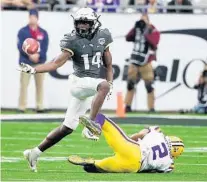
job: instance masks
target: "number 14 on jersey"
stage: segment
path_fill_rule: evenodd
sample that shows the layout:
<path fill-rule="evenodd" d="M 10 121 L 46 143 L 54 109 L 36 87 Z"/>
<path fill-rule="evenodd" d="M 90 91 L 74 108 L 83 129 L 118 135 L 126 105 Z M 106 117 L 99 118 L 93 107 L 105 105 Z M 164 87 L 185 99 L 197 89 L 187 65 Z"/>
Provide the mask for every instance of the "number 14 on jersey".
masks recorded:
<path fill-rule="evenodd" d="M 101 52 L 96 52 L 96 53 L 92 58 L 91 66 L 92 65 L 97 65 L 97 68 L 100 68 L 100 66 L 102 63 L 102 59 Z M 90 68 L 90 63 L 88 54 L 83 54 L 81 57 L 83 58 L 85 70 L 89 70 Z"/>

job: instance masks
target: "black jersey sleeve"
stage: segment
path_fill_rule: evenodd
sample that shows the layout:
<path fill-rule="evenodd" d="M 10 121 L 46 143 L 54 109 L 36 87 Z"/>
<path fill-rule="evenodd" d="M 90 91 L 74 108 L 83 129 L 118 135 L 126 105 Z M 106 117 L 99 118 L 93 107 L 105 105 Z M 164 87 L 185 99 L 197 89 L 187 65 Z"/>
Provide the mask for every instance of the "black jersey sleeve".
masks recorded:
<path fill-rule="evenodd" d="M 105 38 L 105 44 L 104 42 L 105 50 L 108 46 L 109 48 L 109 46 L 113 41 L 112 35 L 111 35 L 110 31 L 106 28 L 107 29 L 103 29 L 102 32 L 102 33 Z"/>
<path fill-rule="evenodd" d="M 60 47 L 62 51 L 66 51 L 70 52 L 73 57 L 74 53 L 74 38 L 73 34 L 65 34 L 63 38 L 60 42 Z"/>

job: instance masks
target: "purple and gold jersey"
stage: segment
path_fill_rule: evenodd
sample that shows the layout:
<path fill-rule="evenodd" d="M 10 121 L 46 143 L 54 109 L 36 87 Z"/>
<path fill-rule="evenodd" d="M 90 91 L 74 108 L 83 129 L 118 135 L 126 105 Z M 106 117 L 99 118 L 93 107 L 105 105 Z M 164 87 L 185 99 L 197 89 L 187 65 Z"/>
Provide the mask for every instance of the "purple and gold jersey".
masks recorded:
<path fill-rule="evenodd" d="M 171 147 L 169 139 L 161 132 L 160 132 L 154 129 L 156 128 L 151 127 L 150 130 L 150 132 L 141 140 L 139 142 L 142 155 L 142 163 L 141 167 L 140 172 L 169 172 L 173 170 L 173 158 L 172 160 L 170 149 Z"/>

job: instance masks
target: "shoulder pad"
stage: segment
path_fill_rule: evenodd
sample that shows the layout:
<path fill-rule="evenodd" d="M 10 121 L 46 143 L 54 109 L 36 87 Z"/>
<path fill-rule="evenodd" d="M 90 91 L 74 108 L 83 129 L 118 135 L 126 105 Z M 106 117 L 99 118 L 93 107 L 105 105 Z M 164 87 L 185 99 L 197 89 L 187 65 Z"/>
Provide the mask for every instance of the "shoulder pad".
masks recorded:
<path fill-rule="evenodd" d="M 109 36 L 111 36 L 111 35 L 110 31 L 106 28 L 104 29 L 100 29 L 100 32 L 105 34 Z"/>
<path fill-rule="evenodd" d="M 70 52 L 72 52 L 72 56 L 74 54 L 73 50 L 74 46 L 74 40 L 76 39 L 76 35 L 73 33 L 69 33 L 71 34 L 65 34 L 63 38 L 60 42 L 60 46 L 61 50 L 66 50 Z"/>
<path fill-rule="evenodd" d="M 62 40 L 65 41 L 71 41 L 75 39 L 76 38 L 76 34 L 72 32 L 73 33 L 64 34 L 64 36 Z"/>

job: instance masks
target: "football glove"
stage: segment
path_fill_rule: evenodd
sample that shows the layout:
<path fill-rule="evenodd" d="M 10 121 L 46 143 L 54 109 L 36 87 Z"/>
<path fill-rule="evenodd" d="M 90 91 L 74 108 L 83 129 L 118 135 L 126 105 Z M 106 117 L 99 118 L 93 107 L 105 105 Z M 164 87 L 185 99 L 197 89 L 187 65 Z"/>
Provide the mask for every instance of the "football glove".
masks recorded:
<path fill-rule="evenodd" d="M 107 95 L 107 100 L 110 100 L 111 94 L 112 96 L 113 88 L 113 82 L 112 81 L 108 81 L 109 85 L 110 85 L 110 89 Z"/>
<path fill-rule="evenodd" d="M 18 71 L 24 72 L 30 74 L 35 74 L 36 72 L 35 68 L 34 68 L 31 66 L 27 64 L 23 63 L 21 63 L 19 69 L 18 67 Z"/>

